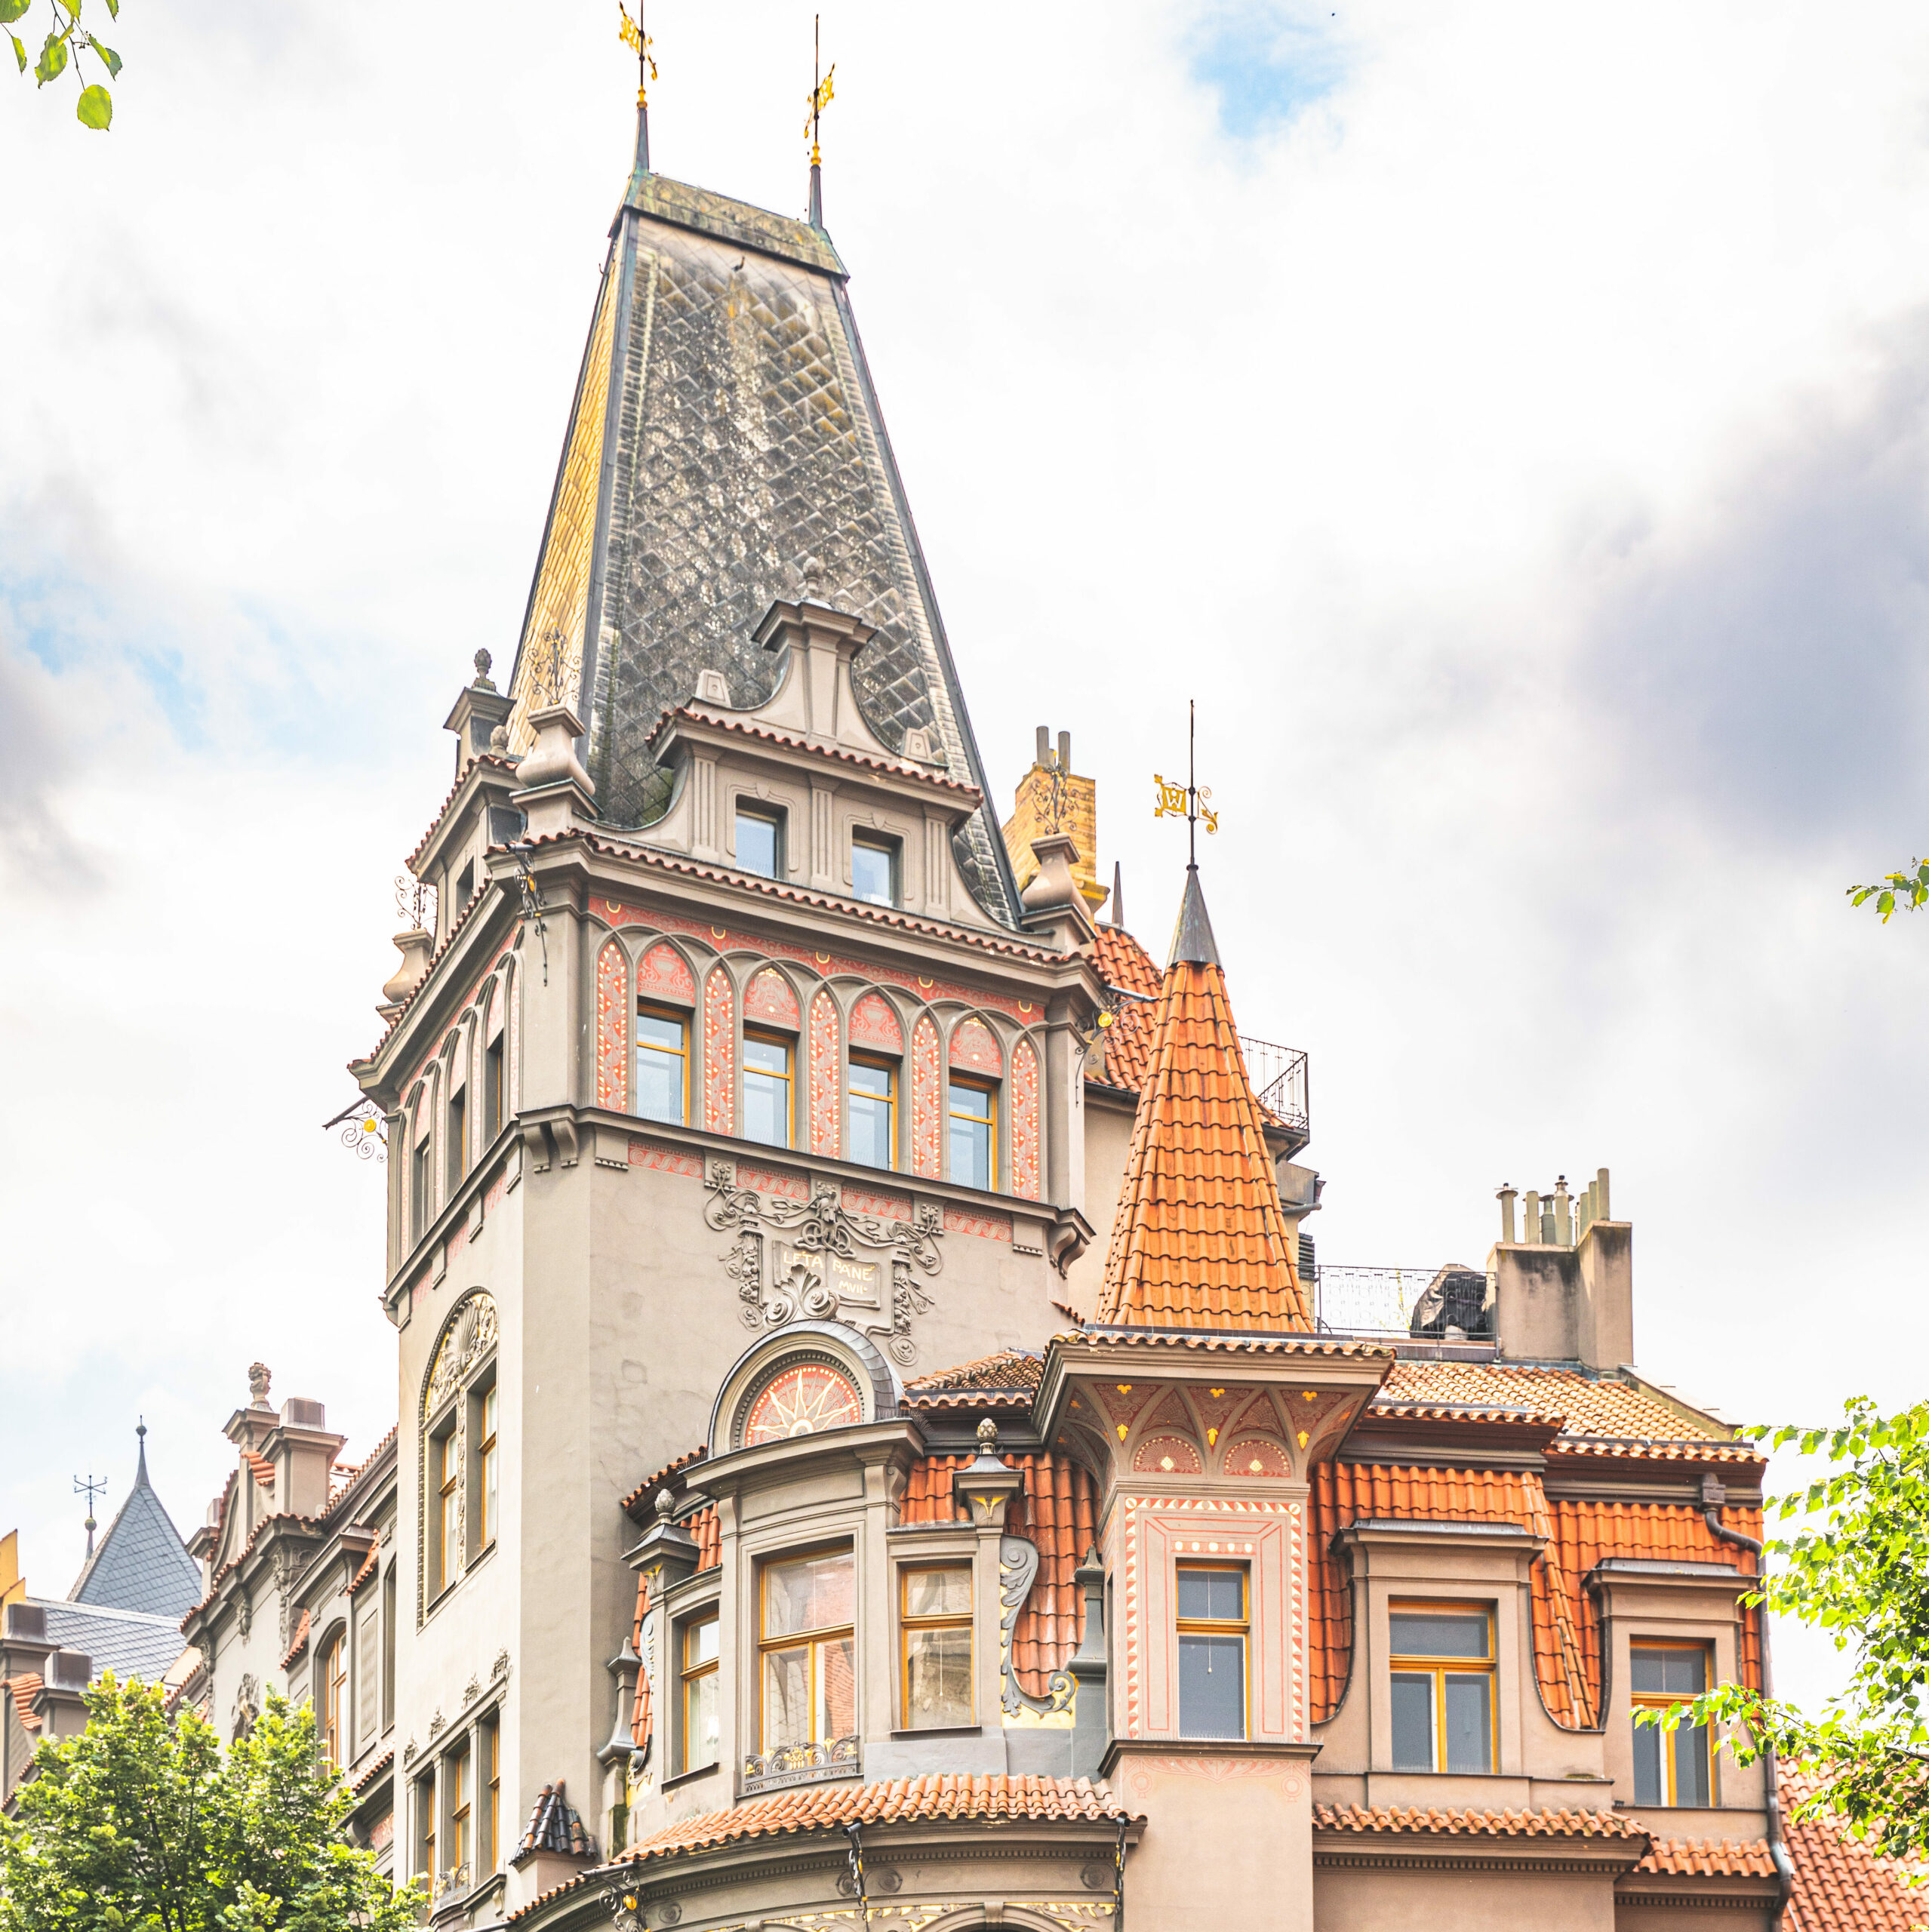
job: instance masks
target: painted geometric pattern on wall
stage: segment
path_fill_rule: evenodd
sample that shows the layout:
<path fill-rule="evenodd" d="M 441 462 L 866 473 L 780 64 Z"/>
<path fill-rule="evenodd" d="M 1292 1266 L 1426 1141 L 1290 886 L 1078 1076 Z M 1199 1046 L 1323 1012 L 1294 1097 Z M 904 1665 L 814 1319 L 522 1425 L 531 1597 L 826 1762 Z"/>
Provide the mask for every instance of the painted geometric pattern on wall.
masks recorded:
<path fill-rule="evenodd" d="M 798 1003 L 789 982 L 774 968 L 765 968 L 751 980 L 745 994 L 745 1016 L 746 1023 L 762 1022 L 795 1032 L 800 1029 Z"/>
<path fill-rule="evenodd" d="M 900 1057 L 903 1052 L 903 1034 L 897 1015 L 888 1001 L 875 992 L 864 995 L 854 1008 L 850 1022 L 851 1043 L 854 1048 L 864 1048 Z"/>
<path fill-rule="evenodd" d="M 658 1000 L 692 1007 L 696 1003 L 694 979 L 689 966 L 672 946 L 661 942 L 648 949 L 637 968 L 637 990 L 638 998 Z"/>
<path fill-rule="evenodd" d="M 1002 1069 L 1002 1060 L 995 1039 L 984 1023 L 975 1018 L 967 1018 L 952 1033 L 950 1065 L 995 1077 Z"/>
<path fill-rule="evenodd" d="M 1011 1083 L 1011 1192 L 1023 1198 L 1036 1199 L 1041 1197 L 1039 1116 L 1039 1067 L 1035 1049 L 1029 1041 L 1021 1040 L 1013 1051 Z"/>
<path fill-rule="evenodd" d="M 919 1017 L 913 1029 L 911 1060 L 912 1166 L 916 1174 L 938 1177 L 942 1173 L 943 1120 L 942 1072 L 937 1030 L 929 1017 Z"/>
<path fill-rule="evenodd" d="M 835 1004 L 828 990 L 820 989 L 811 1001 L 809 1043 L 809 1112 L 811 1146 L 814 1152 L 834 1157 L 838 1153 L 839 1063 L 837 1014 Z"/>
<path fill-rule="evenodd" d="M 727 1135 L 734 1133 L 734 994 L 728 970 L 721 964 L 712 968 L 706 983 L 703 1016 L 705 1125 L 708 1131 Z"/>
<path fill-rule="evenodd" d="M 598 959 L 596 1060 L 598 1105 L 622 1112 L 627 1108 L 628 989 L 626 962 L 621 943 L 613 938 L 603 946 Z"/>

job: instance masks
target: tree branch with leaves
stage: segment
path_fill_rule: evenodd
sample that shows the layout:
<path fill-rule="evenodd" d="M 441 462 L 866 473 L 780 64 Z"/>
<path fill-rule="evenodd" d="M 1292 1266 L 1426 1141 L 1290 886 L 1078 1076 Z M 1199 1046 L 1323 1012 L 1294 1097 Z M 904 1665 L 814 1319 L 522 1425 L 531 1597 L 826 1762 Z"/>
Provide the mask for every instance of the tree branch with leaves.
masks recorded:
<path fill-rule="evenodd" d="M 1823 1630 L 1853 1661 L 1848 1684 L 1816 1715 L 1738 1684 L 1724 1684 L 1686 1704 L 1637 1712 L 1636 1722 L 1662 1727 L 1724 1725 L 1723 1744 L 1743 1766 L 1755 1762 L 1767 1749 L 1808 1782 L 1789 1814 L 1795 1822 L 1832 1815 L 1883 1854 L 1909 1863 L 1929 1858 L 1929 1726 L 1923 1706 L 1929 1670 L 1929 1401 L 1886 1417 L 1865 1397 L 1849 1401 L 1842 1424 L 1831 1429 L 1757 1426 L 1745 1432 L 1776 1450 L 1794 1444 L 1803 1457 L 1823 1457 L 1833 1468 L 1802 1489 L 1770 1500 L 1771 1518 L 1801 1525 L 1795 1534 L 1766 1542 L 1760 1584 L 1740 1599 Z"/>
<path fill-rule="evenodd" d="M 1894 872 L 1874 884 L 1854 886 L 1845 889 L 1853 906 L 1859 908 L 1872 898 L 1882 922 L 1885 924 L 1897 910 L 1915 911 L 1929 901 L 1929 862 L 1914 860 L 1912 870 Z"/>
<path fill-rule="evenodd" d="M 72 67 L 76 78 L 82 78 L 82 56 L 91 54 L 104 68 L 109 79 L 118 79 L 122 65 L 119 55 L 80 23 L 85 0 L 45 0 L 52 23 L 32 68 L 37 88 L 43 88 Z M 105 131 L 110 128 L 114 108 L 108 86 L 97 82 L 83 85 L 76 106 L 77 118 L 85 127 Z M 6 30 L 21 75 L 26 75 L 29 68 L 28 45 L 14 29 L 29 15 L 34 0 L 0 0 L 0 27 Z M 118 20 L 120 0 L 102 0 L 110 18 Z"/>

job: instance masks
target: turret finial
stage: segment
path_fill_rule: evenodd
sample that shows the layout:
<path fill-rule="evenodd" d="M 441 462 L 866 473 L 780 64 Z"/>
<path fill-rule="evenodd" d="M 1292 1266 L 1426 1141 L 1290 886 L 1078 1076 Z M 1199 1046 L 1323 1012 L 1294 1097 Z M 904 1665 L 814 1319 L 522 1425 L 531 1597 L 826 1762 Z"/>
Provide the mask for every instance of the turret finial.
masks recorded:
<path fill-rule="evenodd" d="M 813 229 L 823 229 L 820 129 L 822 110 L 834 99 L 835 62 L 827 72 L 822 69 L 820 26 L 821 15 L 814 15 L 814 88 L 809 99 L 809 115 L 805 128 L 811 140 L 809 220 Z"/>
<path fill-rule="evenodd" d="M 635 168 L 640 175 L 651 172 L 648 147 L 647 87 L 649 82 L 658 77 L 651 51 L 654 43 L 645 26 L 645 0 L 638 0 L 637 17 L 632 21 L 622 0 L 618 0 L 620 16 L 620 38 L 623 44 L 635 51 L 638 58 L 638 130 Z"/>

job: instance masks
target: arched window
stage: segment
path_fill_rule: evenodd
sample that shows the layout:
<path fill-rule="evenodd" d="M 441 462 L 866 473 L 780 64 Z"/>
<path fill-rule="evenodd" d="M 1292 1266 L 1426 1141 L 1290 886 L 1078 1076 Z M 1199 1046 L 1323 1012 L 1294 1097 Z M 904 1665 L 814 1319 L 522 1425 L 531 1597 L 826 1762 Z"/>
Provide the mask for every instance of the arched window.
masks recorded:
<path fill-rule="evenodd" d="M 328 1641 L 321 1658 L 319 1684 L 319 1723 L 320 1740 L 325 1761 L 331 1770 L 339 1771 L 344 1766 L 346 1712 L 346 1647 L 345 1632 L 337 1631 Z"/>
<path fill-rule="evenodd" d="M 453 1586 L 498 1537 L 500 1508 L 500 1401 L 497 1378 L 497 1315 L 492 1297 L 478 1289 L 461 1300 L 445 1323 L 432 1360 L 421 1407 L 421 1546 L 420 1607 L 424 1610 Z"/>

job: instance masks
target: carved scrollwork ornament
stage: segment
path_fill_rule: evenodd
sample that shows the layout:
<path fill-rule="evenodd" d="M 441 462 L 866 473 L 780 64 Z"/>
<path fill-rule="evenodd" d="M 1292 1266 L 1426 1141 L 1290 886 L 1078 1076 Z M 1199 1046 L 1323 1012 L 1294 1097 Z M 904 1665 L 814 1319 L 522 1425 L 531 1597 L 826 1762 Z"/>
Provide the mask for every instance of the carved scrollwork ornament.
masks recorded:
<path fill-rule="evenodd" d="M 1066 1670 L 1054 1671 L 1047 1679 L 1048 1695 L 1041 1699 L 1027 1693 L 1018 1682 L 1012 1654 L 1012 1638 L 1016 1620 L 1034 1585 L 1041 1561 L 1037 1546 L 1026 1538 L 1007 1535 L 1000 1537 L 1000 1644 L 1002 1684 L 1001 1708 L 1008 1713 L 1057 1714 L 1070 1709 L 1075 1694 L 1075 1681 Z"/>

